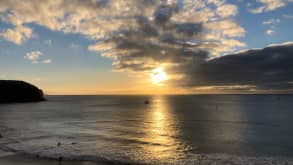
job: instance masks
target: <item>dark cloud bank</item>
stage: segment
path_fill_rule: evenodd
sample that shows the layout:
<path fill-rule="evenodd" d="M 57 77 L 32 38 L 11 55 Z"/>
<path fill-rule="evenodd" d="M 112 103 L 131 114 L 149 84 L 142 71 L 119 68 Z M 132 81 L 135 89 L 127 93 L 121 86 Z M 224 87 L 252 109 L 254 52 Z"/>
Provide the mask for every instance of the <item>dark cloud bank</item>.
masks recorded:
<path fill-rule="evenodd" d="M 207 61 L 203 60 L 199 63 L 190 63 L 182 68 L 179 68 L 186 74 L 185 79 L 178 82 L 181 85 L 190 87 L 213 86 L 251 86 L 243 89 L 247 90 L 251 90 L 251 88 L 258 90 L 275 90 L 292 91 L 293 87 L 293 43 L 289 43 L 287 44 L 271 46 L 261 49 L 256 49 L 234 54 L 224 56 Z M 206 58 L 203 55 L 202 58 Z"/>

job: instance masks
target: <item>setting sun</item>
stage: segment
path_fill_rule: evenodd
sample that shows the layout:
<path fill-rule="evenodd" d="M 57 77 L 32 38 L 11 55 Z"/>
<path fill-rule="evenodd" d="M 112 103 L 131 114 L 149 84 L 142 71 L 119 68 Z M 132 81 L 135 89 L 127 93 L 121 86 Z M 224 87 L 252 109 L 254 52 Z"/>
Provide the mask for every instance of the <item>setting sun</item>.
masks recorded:
<path fill-rule="evenodd" d="M 168 78 L 167 73 L 163 70 L 165 69 L 161 67 L 157 67 L 159 68 L 154 69 L 151 74 L 151 79 L 154 84 L 161 84 L 167 80 Z"/>

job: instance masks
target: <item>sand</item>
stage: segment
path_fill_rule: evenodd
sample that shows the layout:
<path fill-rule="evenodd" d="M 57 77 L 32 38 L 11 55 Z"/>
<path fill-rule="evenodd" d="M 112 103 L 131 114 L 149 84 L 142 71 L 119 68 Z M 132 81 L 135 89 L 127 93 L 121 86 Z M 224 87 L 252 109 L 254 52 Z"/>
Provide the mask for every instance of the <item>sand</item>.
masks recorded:
<path fill-rule="evenodd" d="M 0 164 L 3 165 L 105 165 L 102 163 L 91 162 L 85 161 L 72 161 L 62 160 L 64 161 L 52 160 L 48 159 L 36 158 L 19 154 L 12 153 L 8 152 L 5 152 L 0 150 Z"/>

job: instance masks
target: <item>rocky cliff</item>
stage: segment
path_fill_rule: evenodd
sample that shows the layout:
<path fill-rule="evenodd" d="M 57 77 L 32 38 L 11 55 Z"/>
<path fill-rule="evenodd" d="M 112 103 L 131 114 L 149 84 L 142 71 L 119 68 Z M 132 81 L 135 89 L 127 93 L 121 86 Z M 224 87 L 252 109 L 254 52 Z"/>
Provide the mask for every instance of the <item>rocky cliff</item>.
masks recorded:
<path fill-rule="evenodd" d="M 0 103 L 4 103 L 23 102 L 34 102 L 43 101 L 45 100 L 42 90 L 41 90 L 37 87 L 33 85 L 23 81 L 7 80 L 0 80 Z"/>

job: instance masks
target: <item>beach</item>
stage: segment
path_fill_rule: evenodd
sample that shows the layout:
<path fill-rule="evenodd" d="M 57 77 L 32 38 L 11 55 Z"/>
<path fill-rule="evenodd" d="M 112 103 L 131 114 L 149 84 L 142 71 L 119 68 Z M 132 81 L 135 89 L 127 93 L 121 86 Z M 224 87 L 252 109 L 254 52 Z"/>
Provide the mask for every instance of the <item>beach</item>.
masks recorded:
<path fill-rule="evenodd" d="M 193 160 L 190 160 L 183 163 L 184 164 L 199 164 L 206 165 L 210 164 L 221 165 L 227 164 L 238 165 L 258 165 L 262 164 L 271 165 L 289 165 L 293 164 L 293 159 L 291 158 L 277 157 L 265 157 L 261 158 L 251 157 L 242 157 L 223 155 L 211 155 L 207 156 L 201 155 L 203 156 L 195 156 Z M 33 157 L 26 155 L 7 153 L 7 155 L 3 156 L 5 155 L 0 156 L 0 164 L 19 165 L 102 165 L 113 164 L 117 165 L 122 164 L 140 164 L 138 163 L 129 163 L 99 162 L 91 161 L 63 160 L 61 161 L 43 158 L 39 158 Z M 0 151 L 1 155 L 2 154 L 4 152 Z M 172 164 L 176 164 L 175 162 L 173 163 L 169 163 Z"/>
<path fill-rule="evenodd" d="M 0 164 L 7 165 L 104 165 L 107 163 L 103 163 L 84 161 L 79 161 L 61 160 L 63 161 L 49 159 L 43 158 L 38 158 L 22 154 L 14 154 L 16 153 L 1 151 L 0 149 Z"/>

